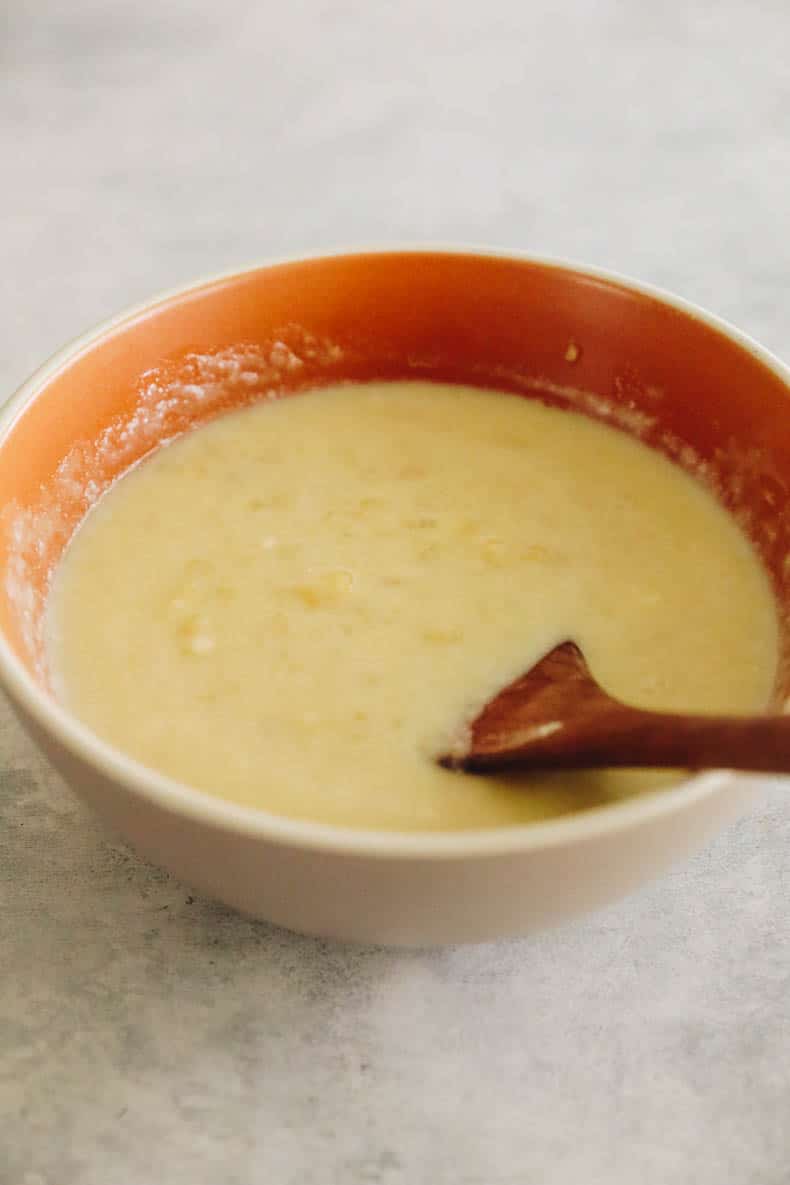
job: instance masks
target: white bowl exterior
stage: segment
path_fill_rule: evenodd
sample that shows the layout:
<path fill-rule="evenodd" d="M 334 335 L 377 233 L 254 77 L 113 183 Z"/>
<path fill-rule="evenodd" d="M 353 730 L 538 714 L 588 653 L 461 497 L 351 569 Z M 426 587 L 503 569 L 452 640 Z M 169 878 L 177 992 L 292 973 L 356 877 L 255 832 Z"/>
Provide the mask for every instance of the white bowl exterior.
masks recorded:
<path fill-rule="evenodd" d="M 290 843 L 240 829 L 218 827 L 196 814 L 183 814 L 145 796 L 70 752 L 16 703 L 18 718 L 78 796 L 85 800 L 115 833 L 127 840 L 142 856 L 174 873 L 189 886 L 247 914 L 302 933 L 358 942 L 410 946 L 479 942 L 530 934 L 618 899 L 699 848 L 710 835 L 744 811 L 759 786 L 759 779 L 729 775 L 718 794 L 690 797 L 678 809 L 636 817 L 626 829 L 602 829 L 522 851 L 421 853 L 410 856 L 386 851 L 352 852 Z"/>

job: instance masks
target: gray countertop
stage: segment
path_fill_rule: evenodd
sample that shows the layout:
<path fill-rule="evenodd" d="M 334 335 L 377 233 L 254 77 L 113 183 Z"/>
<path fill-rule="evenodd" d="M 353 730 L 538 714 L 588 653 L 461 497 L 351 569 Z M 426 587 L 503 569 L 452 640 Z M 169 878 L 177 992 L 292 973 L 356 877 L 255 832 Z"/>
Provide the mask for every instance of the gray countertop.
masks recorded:
<path fill-rule="evenodd" d="M 777 781 L 748 816 L 689 864 L 630 900 L 560 931 L 505 945 L 412 953 L 346 947 L 295 937 L 202 900 L 110 839 L 45 765 L 3 708 L 0 722 L 0 1185 L 407 1185 L 785 1185 L 790 1179 L 790 794 Z M 581 259 L 667 286 L 716 310 L 786 357 L 790 354 L 790 87 L 790 10 L 784 0 L 704 0 L 694 5 L 604 1 L 425 4 L 425 0 L 267 4 L 175 0 L 132 4 L 7 0 L 0 13 L 0 391 L 8 394 L 48 353 L 86 326 L 162 287 L 270 255 L 341 244 L 431 239 L 488 242 Z"/>

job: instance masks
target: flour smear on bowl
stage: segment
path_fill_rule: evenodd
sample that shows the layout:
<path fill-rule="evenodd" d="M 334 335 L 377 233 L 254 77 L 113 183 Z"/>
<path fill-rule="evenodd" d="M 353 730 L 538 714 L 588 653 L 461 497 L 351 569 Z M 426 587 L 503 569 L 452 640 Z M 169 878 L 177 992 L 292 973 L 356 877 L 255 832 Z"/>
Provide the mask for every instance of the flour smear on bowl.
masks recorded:
<path fill-rule="evenodd" d="M 79 528 L 55 573 L 46 623 L 51 678 L 61 700 L 100 736 L 141 762 L 213 795 L 283 815 L 355 827 L 403 831 L 464 829 L 528 822 L 600 804 L 671 782 L 672 774 L 628 771 L 478 778 L 443 771 L 433 758 L 488 697 L 567 636 L 579 641 L 597 679 L 614 695 L 649 708 L 725 712 L 756 711 L 769 701 L 776 669 L 777 621 L 769 583 L 745 535 L 702 485 L 643 443 L 579 414 L 499 392 L 413 382 L 348 385 L 300 394 L 234 411 L 162 447 L 104 494 Z"/>

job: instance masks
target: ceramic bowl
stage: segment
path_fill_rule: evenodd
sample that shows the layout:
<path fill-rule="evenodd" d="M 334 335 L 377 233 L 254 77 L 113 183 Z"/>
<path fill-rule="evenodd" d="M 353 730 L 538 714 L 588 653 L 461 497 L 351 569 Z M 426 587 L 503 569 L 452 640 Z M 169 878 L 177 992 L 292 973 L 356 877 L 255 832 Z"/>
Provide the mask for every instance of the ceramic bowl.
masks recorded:
<path fill-rule="evenodd" d="M 21 721 L 77 793 L 144 856 L 170 870 L 190 886 L 249 913 L 299 931 L 356 940 L 415 945 L 491 939 L 530 932 L 620 897 L 688 853 L 746 806 L 757 780 L 716 771 L 629 801 L 534 825 L 460 833 L 403 834 L 356 831 L 282 818 L 213 798 L 144 768 L 99 739 L 52 699 L 41 646 L 41 619 L 50 571 L 87 507 L 115 477 L 162 441 L 231 407 L 290 390 L 347 380 L 425 378 L 506 389 L 608 421 L 662 451 L 706 482 L 750 535 L 773 580 L 780 609 L 781 651 L 775 696 L 778 705 L 790 691 L 789 598 L 790 373 L 777 360 L 734 329 L 684 302 L 614 275 L 525 256 L 482 250 L 408 249 L 335 254 L 268 264 L 196 284 L 123 314 L 73 343 L 37 372 L 5 407 L 0 422 L 0 678 Z"/>

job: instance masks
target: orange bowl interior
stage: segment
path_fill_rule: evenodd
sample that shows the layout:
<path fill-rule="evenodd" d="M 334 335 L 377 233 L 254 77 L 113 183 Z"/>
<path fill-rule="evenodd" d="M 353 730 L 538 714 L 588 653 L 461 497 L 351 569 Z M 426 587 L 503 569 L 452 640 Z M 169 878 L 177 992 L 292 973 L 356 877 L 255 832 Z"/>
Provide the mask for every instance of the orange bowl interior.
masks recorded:
<path fill-rule="evenodd" d="M 706 323 L 623 284 L 544 264 L 486 256 L 404 252 L 334 257 L 282 264 L 226 278 L 168 299 L 122 322 L 72 355 L 43 381 L 0 441 L 0 503 L 2 507 L 0 627 L 25 666 L 45 685 L 40 627 L 50 572 L 80 519 L 108 483 L 162 441 L 231 407 L 313 386 L 347 380 L 425 378 L 506 389 L 603 419 L 657 447 L 706 482 L 749 533 L 772 577 L 780 612 L 782 643 L 776 693 L 780 699 L 790 694 L 790 562 L 787 476 L 790 472 L 790 409 L 787 382 L 746 349 Z"/>

